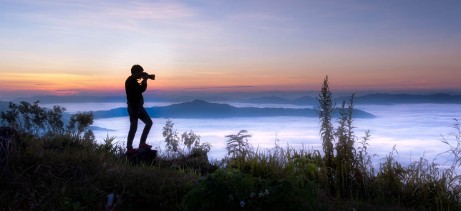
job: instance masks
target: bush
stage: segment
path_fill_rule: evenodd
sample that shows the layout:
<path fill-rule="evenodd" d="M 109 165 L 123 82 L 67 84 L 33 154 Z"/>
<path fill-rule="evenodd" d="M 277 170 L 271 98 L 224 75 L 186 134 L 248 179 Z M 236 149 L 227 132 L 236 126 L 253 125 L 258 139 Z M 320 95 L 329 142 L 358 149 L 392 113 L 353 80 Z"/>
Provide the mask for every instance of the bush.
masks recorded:
<path fill-rule="evenodd" d="M 200 156 L 207 155 L 211 148 L 211 145 L 208 143 L 200 143 L 200 136 L 192 131 L 185 131 L 179 138 L 178 132 L 174 128 L 174 124 L 171 120 L 167 120 L 162 133 L 165 138 L 167 157 L 175 157 Z"/>
<path fill-rule="evenodd" d="M 228 169 L 223 169 L 216 171 L 207 177 L 201 180 L 197 186 L 186 194 L 183 201 L 186 210 L 315 210 L 319 208 L 316 202 L 317 190 L 317 186 L 314 182 L 303 184 L 299 183 L 295 180 L 287 179 L 263 179 L 242 173 L 238 170 Z"/>

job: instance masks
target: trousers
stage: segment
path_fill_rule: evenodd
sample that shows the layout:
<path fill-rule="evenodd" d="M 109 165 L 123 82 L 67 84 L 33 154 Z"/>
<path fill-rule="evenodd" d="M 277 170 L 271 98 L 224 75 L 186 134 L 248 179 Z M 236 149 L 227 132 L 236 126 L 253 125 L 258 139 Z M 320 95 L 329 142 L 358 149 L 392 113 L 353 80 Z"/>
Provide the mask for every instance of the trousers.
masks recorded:
<path fill-rule="evenodd" d="M 134 138 L 137 130 L 138 124 L 138 119 L 139 119 L 145 124 L 140 140 L 140 144 L 145 143 L 150 130 L 153 124 L 153 123 L 150 117 L 143 106 L 132 106 L 128 105 L 128 112 L 130 120 L 130 128 L 128 133 L 127 148 L 128 148 L 132 147 L 133 141 Z"/>

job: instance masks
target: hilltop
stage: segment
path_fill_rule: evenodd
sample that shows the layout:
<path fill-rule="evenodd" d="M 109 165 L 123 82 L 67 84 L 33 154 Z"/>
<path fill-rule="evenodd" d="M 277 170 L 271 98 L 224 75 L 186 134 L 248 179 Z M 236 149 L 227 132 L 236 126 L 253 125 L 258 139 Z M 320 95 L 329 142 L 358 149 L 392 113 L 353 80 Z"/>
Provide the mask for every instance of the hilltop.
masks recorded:
<path fill-rule="evenodd" d="M 167 106 L 145 108 L 151 117 L 158 118 L 219 118 L 242 117 L 264 117 L 287 116 L 318 117 L 318 111 L 314 109 L 308 108 L 297 109 L 289 108 L 266 108 L 244 107 L 235 107 L 227 104 L 217 103 L 213 103 L 202 100 L 194 100 L 194 101 L 175 104 Z M 97 111 L 93 112 L 96 118 L 124 117 L 128 115 L 126 108 L 118 108 L 104 111 Z M 354 112 L 354 117 L 359 118 L 373 118 L 374 115 L 361 110 L 355 109 Z M 340 114 L 336 108 L 335 115 Z"/>

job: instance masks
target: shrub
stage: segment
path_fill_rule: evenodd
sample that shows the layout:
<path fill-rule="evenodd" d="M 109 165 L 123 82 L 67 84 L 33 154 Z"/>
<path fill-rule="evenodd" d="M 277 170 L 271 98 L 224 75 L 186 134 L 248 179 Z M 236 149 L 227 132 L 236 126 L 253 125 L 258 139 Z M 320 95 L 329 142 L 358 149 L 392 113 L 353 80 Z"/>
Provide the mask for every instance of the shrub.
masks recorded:
<path fill-rule="evenodd" d="M 263 179 L 242 173 L 238 170 L 228 169 L 224 169 L 216 171 L 200 181 L 198 185 L 186 194 L 183 201 L 184 207 L 188 210 L 283 210 L 314 210 L 318 209 L 318 204 L 316 204 L 317 188 L 316 183 L 300 183 L 295 180 L 285 178 L 275 179 Z"/>
<path fill-rule="evenodd" d="M 59 106 L 55 106 L 50 110 L 39 106 L 39 101 L 35 101 L 33 104 L 23 101 L 18 104 L 11 102 L 9 104 L 9 110 L 5 112 L 3 110 L 1 113 L 2 124 L 10 127 L 19 132 L 24 133 L 30 134 L 36 136 L 42 136 L 46 134 L 62 134 L 64 130 L 64 125 L 62 119 L 63 113 L 65 110 L 65 108 Z"/>
<path fill-rule="evenodd" d="M 9 104 L 9 110 L 5 112 L 1 111 L 1 119 L 3 124 L 14 129 L 23 135 L 29 135 L 39 137 L 47 137 L 51 139 L 59 136 L 66 135 L 72 136 L 83 141 L 94 142 L 94 134 L 88 127 L 93 124 L 94 117 L 92 112 L 81 112 L 71 115 L 68 123 L 66 129 L 64 129 L 63 117 L 63 113 L 66 109 L 59 106 L 54 106 L 53 109 L 47 109 L 39 106 L 39 101 L 35 101 L 33 104 L 23 101 L 18 104 L 11 102 Z"/>
<path fill-rule="evenodd" d="M 167 120 L 162 133 L 165 138 L 167 156 L 171 156 L 173 157 L 180 156 L 185 157 L 183 156 L 200 155 L 206 155 L 210 150 L 212 146 L 208 143 L 200 143 L 200 135 L 196 134 L 191 130 L 189 131 L 185 131 L 179 138 L 178 132 L 174 128 L 174 124 L 171 120 Z"/>

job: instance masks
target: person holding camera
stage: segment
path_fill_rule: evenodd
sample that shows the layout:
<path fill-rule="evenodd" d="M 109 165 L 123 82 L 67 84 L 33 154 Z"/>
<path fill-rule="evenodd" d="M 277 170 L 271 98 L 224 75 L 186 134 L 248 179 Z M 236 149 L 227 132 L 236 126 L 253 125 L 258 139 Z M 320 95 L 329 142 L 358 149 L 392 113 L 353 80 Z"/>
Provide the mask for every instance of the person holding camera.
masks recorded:
<path fill-rule="evenodd" d="M 150 75 L 144 71 L 140 65 L 137 64 L 132 66 L 131 71 L 131 75 L 126 80 L 125 84 L 125 88 L 127 100 L 127 108 L 130 120 L 130 127 L 127 140 L 127 153 L 132 154 L 137 152 L 137 150 L 133 148 L 132 144 L 137 130 L 138 120 L 139 118 L 145 125 L 140 139 L 139 148 L 142 149 L 149 149 L 153 146 L 146 144 L 146 140 L 153 123 L 150 117 L 146 111 L 144 107 L 144 99 L 142 94 L 147 88 L 147 83 L 148 79 L 155 80 L 155 75 Z M 138 81 L 142 79 L 139 83 Z"/>

